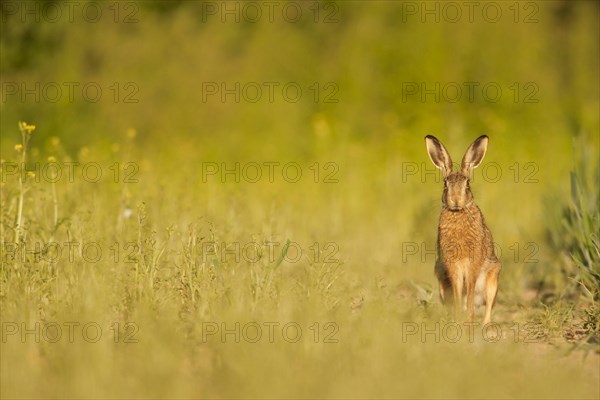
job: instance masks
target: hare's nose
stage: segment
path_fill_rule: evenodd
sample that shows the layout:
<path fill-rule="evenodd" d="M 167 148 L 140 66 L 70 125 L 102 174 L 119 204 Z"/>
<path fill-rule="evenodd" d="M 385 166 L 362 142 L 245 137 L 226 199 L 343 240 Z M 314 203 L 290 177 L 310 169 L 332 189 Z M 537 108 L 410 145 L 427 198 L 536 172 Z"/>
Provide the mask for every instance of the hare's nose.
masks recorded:
<path fill-rule="evenodd" d="M 449 199 L 448 204 L 449 208 L 452 210 L 457 210 L 461 208 L 458 199 Z"/>

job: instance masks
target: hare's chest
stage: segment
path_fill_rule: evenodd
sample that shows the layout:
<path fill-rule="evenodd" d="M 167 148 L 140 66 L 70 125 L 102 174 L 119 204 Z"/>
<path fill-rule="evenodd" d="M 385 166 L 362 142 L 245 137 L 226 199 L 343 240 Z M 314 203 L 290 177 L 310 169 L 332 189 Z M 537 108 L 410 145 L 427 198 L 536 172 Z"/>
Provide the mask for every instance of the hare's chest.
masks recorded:
<path fill-rule="evenodd" d="M 484 232 L 482 224 L 478 223 L 476 218 L 469 217 L 466 213 L 454 212 L 447 212 L 442 214 L 440 219 L 438 243 L 440 247 L 440 253 L 447 259 L 459 260 L 465 258 L 472 259 L 480 247 L 484 236 Z"/>

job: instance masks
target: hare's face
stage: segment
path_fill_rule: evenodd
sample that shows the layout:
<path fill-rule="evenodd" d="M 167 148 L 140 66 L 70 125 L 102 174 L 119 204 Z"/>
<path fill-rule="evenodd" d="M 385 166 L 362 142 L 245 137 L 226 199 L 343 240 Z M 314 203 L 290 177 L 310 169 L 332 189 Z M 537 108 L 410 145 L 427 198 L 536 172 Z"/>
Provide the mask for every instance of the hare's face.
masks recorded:
<path fill-rule="evenodd" d="M 451 157 L 441 142 L 433 136 L 429 135 L 425 137 L 428 153 L 434 165 L 441 170 L 444 177 L 444 189 L 442 200 L 444 207 L 454 211 L 459 211 L 470 205 L 473 201 L 473 196 L 469 187 L 470 179 L 473 175 L 473 169 L 477 167 L 481 162 L 487 149 L 488 138 L 485 134 L 478 138 L 470 145 L 462 159 L 460 172 L 454 172 Z"/>
<path fill-rule="evenodd" d="M 459 211 L 468 206 L 473 200 L 473 196 L 469 186 L 470 180 L 465 176 L 460 173 L 455 172 L 447 176 L 444 181 L 444 189 L 442 198 L 442 202 L 445 207 L 453 211 Z"/>

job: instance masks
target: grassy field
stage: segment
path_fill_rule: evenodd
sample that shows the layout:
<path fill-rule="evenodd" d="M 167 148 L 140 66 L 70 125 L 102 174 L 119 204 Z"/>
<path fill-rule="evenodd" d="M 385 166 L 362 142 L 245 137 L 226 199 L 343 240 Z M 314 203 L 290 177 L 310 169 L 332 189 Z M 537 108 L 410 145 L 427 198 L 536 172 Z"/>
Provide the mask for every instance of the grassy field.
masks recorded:
<path fill-rule="evenodd" d="M 600 218 L 599 214 L 600 98 L 597 2 L 483 2 L 469 12 L 470 2 L 177 2 L 2 2 L 0 137 L 1 141 L 0 398 L 600 398 Z M 438 136 L 458 163 L 468 145 L 482 133 L 491 137 L 487 155 L 473 177 L 472 190 L 491 230 L 503 266 L 493 324 L 485 328 L 453 320 L 440 303 L 433 270 L 442 181 L 426 153 L 424 135 Z"/>

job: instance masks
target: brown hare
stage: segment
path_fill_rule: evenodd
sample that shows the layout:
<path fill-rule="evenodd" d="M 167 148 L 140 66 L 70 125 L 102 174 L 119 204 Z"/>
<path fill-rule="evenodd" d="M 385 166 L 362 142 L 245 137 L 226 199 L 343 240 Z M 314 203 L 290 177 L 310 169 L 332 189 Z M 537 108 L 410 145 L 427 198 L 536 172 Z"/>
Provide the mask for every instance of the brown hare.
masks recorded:
<path fill-rule="evenodd" d="M 484 324 L 491 322 L 491 314 L 498 288 L 498 276 L 502 266 L 495 254 L 492 236 L 485 222 L 482 212 L 476 204 L 469 186 L 473 171 L 481 162 L 486 152 L 488 141 L 487 135 L 480 136 L 468 148 L 462 160 L 460 171 L 453 171 L 453 164 L 449 153 L 439 140 L 429 134 L 425 139 L 428 153 L 434 165 L 441 170 L 444 180 L 444 189 L 442 197 L 442 210 L 440 215 L 438 231 L 438 255 L 435 266 L 435 273 L 438 280 L 441 300 L 446 304 L 451 297 L 457 318 L 460 313 L 464 295 L 466 291 L 466 308 L 469 321 L 473 321 L 475 302 L 486 304 Z"/>

